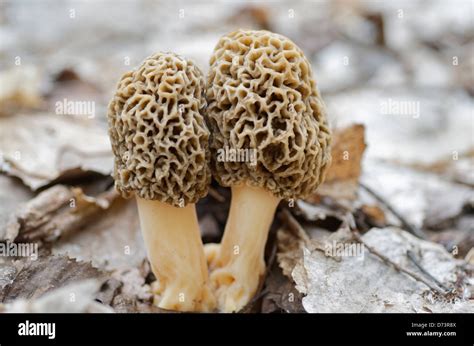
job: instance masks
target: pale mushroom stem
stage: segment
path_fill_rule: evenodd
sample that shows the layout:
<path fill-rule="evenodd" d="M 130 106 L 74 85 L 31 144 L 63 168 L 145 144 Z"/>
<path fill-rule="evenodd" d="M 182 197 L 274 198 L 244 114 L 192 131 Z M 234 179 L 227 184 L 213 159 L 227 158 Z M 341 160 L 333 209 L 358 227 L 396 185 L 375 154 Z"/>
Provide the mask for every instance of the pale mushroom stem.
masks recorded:
<path fill-rule="evenodd" d="M 209 264 L 216 269 L 211 273 L 211 280 L 215 288 L 220 310 L 224 312 L 238 311 L 248 303 L 257 291 L 260 280 L 265 271 L 264 250 L 269 230 L 280 199 L 263 188 L 240 185 L 232 187 L 232 197 L 230 210 L 223 238 L 220 246 L 206 248 Z"/>
<path fill-rule="evenodd" d="M 177 207 L 155 200 L 147 200 L 137 197 L 137 202 L 142 232 L 147 248 L 147 252 L 153 272 L 158 280 L 158 289 L 156 293 L 160 296 L 158 306 L 164 309 L 183 311 L 212 311 L 215 307 L 215 299 L 209 287 L 208 272 L 194 203 L 181 208 Z"/>

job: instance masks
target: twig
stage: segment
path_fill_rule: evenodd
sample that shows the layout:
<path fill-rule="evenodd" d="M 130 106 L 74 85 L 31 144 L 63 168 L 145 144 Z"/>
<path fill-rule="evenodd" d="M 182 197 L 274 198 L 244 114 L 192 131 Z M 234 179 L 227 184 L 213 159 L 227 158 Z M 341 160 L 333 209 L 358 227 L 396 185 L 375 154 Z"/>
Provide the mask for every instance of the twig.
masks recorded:
<path fill-rule="evenodd" d="M 426 240 L 427 238 L 423 231 L 413 226 L 398 212 L 382 197 L 369 187 L 363 183 L 361 181 L 359 185 L 363 188 L 388 209 L 393 215 L 397 217 L 402 224 L 405 229 L 416 236 L 422 239 Z"/>
<path fill-rule="evenodd" d="M 435 285 L 434 285 L 423 277 L 412 271 L 403 267 L 392 261 L 387 257 L 379 252 L 364 241 L 358 231 L 354 229 L 351 229 L 355 239 L 361 243 L 373 254 L 378 257 L 387 264 L 392 266 L 396 270 L 404 273 L 416 280 L 423 283 L 431 289 L 435 291 L 440 294 L 446 294 L 446 292 L 441 288 Z"/>
<path fill-rule="evenodd" d="M 286 223 L 295 234 L 301 239 L 302 239 L 305 244 L 309 244 L 310 242 L 310 238 L 304 229 L 301 225 L 288 210 L 285 207 L 279 215 L 282 221 Z"/>
<path fill-rule="evenodd" d="M 425 276 L 429 278 L 433 281 L 440 287 L 447 291 L 449 291 L 449 289 L 438 280 L 434 277 L 427 271 L 421 265 L 416 258 L 413 252 L 409 250 L 407 252 L 407 256 L 412 262 Z"/>

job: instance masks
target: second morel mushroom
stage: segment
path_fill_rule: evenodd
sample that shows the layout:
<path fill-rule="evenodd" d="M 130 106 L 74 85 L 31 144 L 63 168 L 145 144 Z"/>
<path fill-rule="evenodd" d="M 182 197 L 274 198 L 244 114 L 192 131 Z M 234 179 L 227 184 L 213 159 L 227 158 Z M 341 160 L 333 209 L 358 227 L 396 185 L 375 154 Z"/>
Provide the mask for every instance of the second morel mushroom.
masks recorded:
<path fill-rule="evenodd" d="M 207 121 L 211 134 L 210 146 L 212 151 L 211 162 L 214 177 L 221 185 L 232 188 L 232 198 L 230 211 L 221 245 L 208 245 L 206 250 L 211 270 L 211 281 L 215 289 L 219 308 L 226 312 L 237 311 L 250 301 L 257 289 L 265 270 L 264 251 L 269 229 L 280 200 L 304 197 L 313 192 L 322 182 L 330 162 L 330 132 L 326 121 L 325 108 L 312 76 L 310 64 L 300 49 L 288 38 L 266 31 L 247 31 L 239 30 L 220 39 L 211 58 L 206 97 L 208 101 Z M 226 157 L 243 158 L 254 158 L 254 160 L 225 160 Z M 230 151 L 233 155 L 221 155 L 221 151 Z"/>
<path fill-rule="evenodd" d="M 209 135 L 203 116 L 206 103 L 204 96 L 204 80 L 200 71 L 193 63 L 171 53 L 157 53 L 144 61 L 138 68 L 123 75 L 108 110 L 109 133 L 115 160 L 114 176 L 116 189 L 125 197 L 132 195 L 136 197 L 142 231 L 152 269 L 158 282 L 159 307 L 178 311 L 212 311 L 215 306 L 215 300 L 208 285 L 208 272 L 194 203 L 207 194 L 210 178 L 208 143 Z"/>

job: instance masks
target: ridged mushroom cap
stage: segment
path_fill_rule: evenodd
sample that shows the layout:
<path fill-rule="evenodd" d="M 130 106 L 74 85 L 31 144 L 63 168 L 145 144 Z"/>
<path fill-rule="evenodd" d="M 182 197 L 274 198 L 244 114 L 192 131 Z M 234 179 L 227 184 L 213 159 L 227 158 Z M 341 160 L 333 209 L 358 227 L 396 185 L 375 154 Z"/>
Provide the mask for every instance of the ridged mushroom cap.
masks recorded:
<path fill-rule="evenodd" d="M 216 179 L 222 186 L 230 186 L 244 183 L 264 188 L 281 198 L 291 198 L 304 197 L 313 192 L 321 183 L 331 160 L 330 151 L 330 131 L 327 123 L 325 107 L 312 76 L 311 66 L 301 50 L 288 38 L 266 31 L 250 31 L 238 30 L 221 38 L 216 47 L 210 61 L 210 70 L 207 81 L 207 90 L 206 95 L 208 104 L 206 120 L 211 132 L 211 168 Z M 253 149 L 256 154 L 257 162 L 232 162 L 221 160 L 220 149 L 236 152 L 243 150 Z"/>
<path fill-rule="evenodd" d="M 208 146 L 209 132 L 203 116 L 206 105 L 204 94 L 205 90 L 205 83 L 201 72 L 192 62 L 172 53 L 157 53 L 147 58 L 138 68 L 123 75 L 108 109 L 109 134 L 115 159 L 114 177 L 116 189 L 125 197 L 135 194 L 143 199 L 158 200 L 176 206 L 184 206 L 189 203 L 194 203 L 207 194 L 211 176 L 209 165 L 209 153 Z"/>

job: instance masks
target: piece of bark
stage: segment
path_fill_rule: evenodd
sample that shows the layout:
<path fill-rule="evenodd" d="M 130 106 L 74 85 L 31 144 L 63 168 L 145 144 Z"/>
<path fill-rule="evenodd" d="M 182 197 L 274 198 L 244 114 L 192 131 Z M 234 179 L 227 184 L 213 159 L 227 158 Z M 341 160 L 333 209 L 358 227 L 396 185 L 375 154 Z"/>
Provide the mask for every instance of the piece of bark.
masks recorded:
<path fill-rule="evenodd" d="M 22 242 L 28 242 L 41 240 L 50 242 L 56 239 L 80 228 L 92 220 L 102 212 L 109 207 L 111 202 L 117 197 L 117 193 L 112 189 L 103 193 L 99 197 L 95 198 L 84 195 L 81 189 L 77 188 L 71 188 L 61 185 L 56 185 L 43 192 L 20 208 L 11 218 L 6 227 L 5 236 L 4 240 Z"/>

